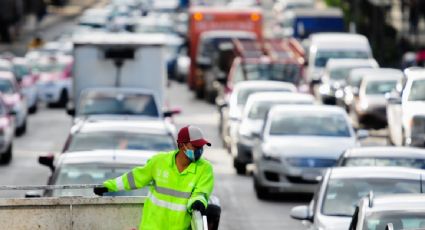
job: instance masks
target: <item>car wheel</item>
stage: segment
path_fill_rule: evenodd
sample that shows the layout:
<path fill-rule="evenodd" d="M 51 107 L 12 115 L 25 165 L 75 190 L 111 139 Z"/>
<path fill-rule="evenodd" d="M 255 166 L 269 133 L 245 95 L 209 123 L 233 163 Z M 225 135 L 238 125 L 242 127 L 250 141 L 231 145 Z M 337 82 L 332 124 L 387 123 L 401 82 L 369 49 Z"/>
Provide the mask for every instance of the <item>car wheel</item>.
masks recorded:
<path fill-rule="evenodd" d="M 26 133 L 27 127 L 27 121 L 25 118 L 24 124 L 20 127 L 17 128 L 16 133 L 18 136 L 21 136 Z"/>
<path fill-rule="evenodd" d="M 2 155 L 0 159 L 0 163 L 2 164 L 6 164 L 10 163 L 10 162 L 12 158 L 12 144 L 10 144 L 6 152 L 3 154 Z"/>
<path fill-rule="evenodd" d="M 35 114 L 36 113 L 38 108 L 37 103 L 35 104 L 31 107 L 29 108 L 28 112 L 31 114 Z"/>
<path fill-rule="evenodd" d="M 254 188 L 257 198 L 261 200 L 265 200 L 269 199 L 270 195 L 270 194 L 267 188 L 265 187 L 260 185 L 255 177 L 254 178 Z"/>
<path fill-rule="evenodd" d="M 58 104 L 58 106 L 63 107 L 65 107 L 68 101 L 68 94 L 66 90 L 64 88 L 61 93 L 60 98 Z"/>
<path fill-rule="evenodd" d="M 234 168 L 236 169 L 236 173 L 239 175 L 245 175 L 247 170 L 246 169 L 246 164 L 244 163 L 239 162 L 237 159 L 234 159 Z"/>

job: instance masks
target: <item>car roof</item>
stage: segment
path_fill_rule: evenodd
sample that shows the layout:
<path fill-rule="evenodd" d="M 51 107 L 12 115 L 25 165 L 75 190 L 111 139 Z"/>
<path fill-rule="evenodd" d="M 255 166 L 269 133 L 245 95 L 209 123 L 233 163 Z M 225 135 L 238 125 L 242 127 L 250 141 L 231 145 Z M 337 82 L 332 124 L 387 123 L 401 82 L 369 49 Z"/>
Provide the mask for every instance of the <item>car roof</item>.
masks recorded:
<path fill-rule="evenodd" d="M 365 157 L 369 158 L 380 157 L 405 158 L 420 158 L 425 159 L 425 149 L 414 148 L 410 147 L 378 147 L 362 147 L 350 149 L 343 154 L 344 158 L 361 158 Z"/>
<path fill-rule="evenodd" d="M 109 119 L 111 120 L 106 119 L 98 120 L 89 118 L 85 120 L 77 123 L 71 129 L 71 133 L 79 133 L 102 132 L 126 132 L 146 134 L 166 135 L 170 135 L 173 133 L 163 120 L 157 119 L 147 119 L 131 120 L 115 119 L 117 120 Z"/>
<path fill-rule="evenodd" d="M 104 87 L 100 87 L 98 88 L 89 88 L 82 91 L 82 94 L 93 94 L 102 93 L 121 94 L 143 94 L 152 95 L 154 94 L 152 90 L 147 89 L 127 88 L 122 88 Z"/>
<path fill-rule="evenodd" d="M 317 33 L 312 35 L 311 36 L 311 45 L 319 44 L 321 49 L 323 47 L 329 49 L 333 49 L 331 48 L 338 49 L 343 48 L 348 50 L 351 49 L 366 48 L 370 48 L 368 40 L 365 36 L 357 34 L 345 33 Z"/>
<path fill-rule="evenodd" d="M 332 168 L 330 172 L 330 178 L 335 179 L 344 179 L 355 178 L 359 179 L 364 178 L 372 178 L 395 179 L 419 180 L 425 172 L 424 170 L 408 168 L 396 167 L 340 167 L 336 168 Z"/>
<path fill-rule="evenodd" d="M 247 104 L 250 103 L 259 102 L 280 101 L 294 101 L 307 102 L 311 102 L 313 103 L 315 99 L 312 95 L 308 94 L 299 93 L 287 92 L 259 92 L 251 95 L 248 99 Z"/>
<path fill-rule="evenodd" d="M 279 113 L 293 112 L 306 113 L 313 113 L 311 114 L 323 112 L 330 113 L 346 114 L 345 110 L 339 107 L 327 105 L 276 105 L 270 110 L 270 114 Z"/>
<path fill-rule="evenodd" d="M 367 211 L 367 212 L 394 211 L 407 211 L 422 210 L 422 213 L 425 209 L 425 194 L 392 194 L 390 195 L 381 195 L 371 198 L 373 199 L 372 206 Z"/>
<path fill-rule="evenodd" d="M 58 164 L 89 164 L 93 163 L 108 164 L 113 164 L 144 165 L 147 161 L 149 159 L 157 153 L 152 151 L 134 150 L 95 150 L 91 151 L 69 152 L 65 154 L 61 154 L 57 160 Z"/>
<path fill-rule="evenodd" d="M 414 80 L 421 80 L 425 79 L 425 68 L 420 68 L 417 67 L 413 68 L 409 68 L 405 70 L 405 73 L 408 78 Z"/>
<path fill-rule="evenodd" d="M 12 68 L 12 64 L 9 60 L 3 59 L 0 58 L 0 66 L 8 68 Z"/>
<path fill-rule="evenodd" d="M 294 84 L 286 82 L 272 81 L 264 81 L 258 80 L 260 81 L 254 80 L 252 81 L 245 81 L 237 83 L 234 88 L 234 91 L 245 90 L 243 89 L 248 89 L 252 88 L 252 89 L 268 87 L 273 88 L 283 88 L 290 89 L 295 92 L 296 90 L 296 88 Z"/>
<path fill-rule="evenodd" d="M 326 65 L 327 70 L 328 69 L 331 69 L 341 67 L 354 67 L 358 66 L 363 67 L 363 68 L 368 66 L 377 68 L 379 66 L 375 59 L 329 59 Z"/>
<path fill-rule="evenodd" d="M 404 76 L 402 72 L 398 73 L 389 73 L 381 74 L 375 73 L 365 74 L 363 78 L 363 79 L 365 82 L 372 81 L 381 81 L 394 80 L 398 80 L 402 78 Z"/>
<path fill-rule="evenodd" d="M 300 8 L 296 9 L 293 9 L 287 12 L 290 14 L 294 15 L 294 17 L 340 17 L 342 18 L 343 17 L 343 13 L 341 9 L 337 8 L 316 9 L 313 10 L 308 8 L 307 8 Z"/>
<path fill-rule="evenodd" d="M 356 68 L 350 71 L 350 75 L 355 75 L 378 74 L 399 74 L 399 73 L 403 74 L 399 69 L 387 68 Z"/>
<path fill-rule="evenodd" d="M 0 71 L 0 78 L 5 79 L 13 80 L 14 78 L 14 76 L 12 72 L 4 71 Z"/>
<path fill-rule="evenodd" d="M 162 45 L 166 44 L 166 38 L 161 34 L 137 33 L 138 34 L 118 33 L 109 33 L 105 32 L 103 33 L 87 33 L 79 34 L 73 37 L 73 41 L 75 45 L 84 45 L 91 44 L 100 46 L 105 45 L 105 46 L 116 45 L 122 45 L 127 46 L 136 45 Z"/>

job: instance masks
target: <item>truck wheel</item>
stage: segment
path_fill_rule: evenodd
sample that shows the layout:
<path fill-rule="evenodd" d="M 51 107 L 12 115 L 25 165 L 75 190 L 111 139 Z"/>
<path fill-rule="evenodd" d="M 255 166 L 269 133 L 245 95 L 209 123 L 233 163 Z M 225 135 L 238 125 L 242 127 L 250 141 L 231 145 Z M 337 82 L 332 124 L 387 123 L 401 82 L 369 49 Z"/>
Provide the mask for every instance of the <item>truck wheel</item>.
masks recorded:
<path fill-rule="evenodd" d="M 234 159 L 234 168 L 236 169 L 236 173 L 239 175 L 245 175 L 247 170 L 246 169 L 246 164 L 244 163 L 239 162 L 237 159 Z"/>
<path fill-rule="evenodd" d="M 6 164 L 10 163 L 10 162 L 12 158 L 12 144 L 10 144 L 10 145 L 5 153 L 1 156 L 0 161 L 1 164 Z"/>
<path fill-rule="evenodd" d="M 267 188 L 260 185 L 255 177 L 254 178 L 254 189 L 256 193 L 257 198 L 261 200 L 265 200 L 269 199 L 270 195 L 270 194 Z"/>

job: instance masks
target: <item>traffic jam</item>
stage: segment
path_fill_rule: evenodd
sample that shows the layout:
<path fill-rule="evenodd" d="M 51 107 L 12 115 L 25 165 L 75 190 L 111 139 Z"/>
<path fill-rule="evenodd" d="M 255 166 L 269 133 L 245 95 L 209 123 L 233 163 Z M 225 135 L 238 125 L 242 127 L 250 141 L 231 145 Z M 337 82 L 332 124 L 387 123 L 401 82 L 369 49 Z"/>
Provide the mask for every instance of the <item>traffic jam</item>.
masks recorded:
<path fill-rule="evenodd" d="M 0 172 L 0 190 L 10 191 L 9 195 L 0 197 L 0 219 L 5 229 L 321 229 L 382 230 L 425 229 L 425 156 L 425 68 L 421 67 L 421 52 L 413 54 L 413 62 L 404 61 L 413 53 L 398 57 L 404 62 L 399 65 L 389 65 L 377 56 L 375 44 L 367 34 L 358 33 L 347 19 L 347 10 L 320 0 L 225 0 L 221 1 L 191 0 L 103 0 L 83 9 L 79 15 L 55 29 L 46 28 L 44 33 L 32 33 L 33 40 L 23 53 L 13 52 L 13 45 L 0 44 Z M 185 198 L 184 179 L 171 182 L 181 191 L 163 187 L 165 178 L 174 176 L 158 167 L 169 167 L 163 153 L 175 152 L 171 163 L 180 177 L 207 171 L 210 164 L 215 175 L 207 181 L 198 178 Z M 180 155 L 188 161 L 186 170 L 180 170 Z M 199 148 L 195 146 L 194 135 L 204 141 Z M 22 154 L 36 150 L 32 158 Z M 178 213 L 182 208 L 185 216 L 181 221 Z M 199 194 L 204 200 L 192 201 Z M 62 4 L 77 4 L 70 0 Z M 212 192 L 206 188 L 214 185 Z"/>

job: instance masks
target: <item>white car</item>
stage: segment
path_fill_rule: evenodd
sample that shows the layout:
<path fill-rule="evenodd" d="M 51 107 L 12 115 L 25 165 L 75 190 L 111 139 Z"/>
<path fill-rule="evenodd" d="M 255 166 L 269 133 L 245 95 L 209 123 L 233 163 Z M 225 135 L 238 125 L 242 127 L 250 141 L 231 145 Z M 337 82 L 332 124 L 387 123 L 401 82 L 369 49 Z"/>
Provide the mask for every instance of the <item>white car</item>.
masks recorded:
<path fill-rule="evenodd" d="M 72 78 L 73 58 L 69 56 L 57 56 L 41 59 L 34 67 L 34 71 L 39 74 L 39 79 L 37 85 L 39 100 L 46 103 L 50 105 L 60 106 L 64 107 L 67 103 L 69 99 L 71 91 Z"/>
<path fill-rule="evenodd" d="M 345 33 L 318 33 L 310 36 L 310 40 L 307 73 L 307 78 L 311 84 L 319 83 L 324 71 L 326 65 L 329 59 L 369 59 L 373 58 L 371 48 L 368 40 L 364 35 Z"/>
<path fill-rule="evenodd" d="M 222 138 L 225 146 L 229 148 L 230 153 L 231 139 L 236 137 L 239 129 L 239 125 L 243 110 L 247 100 L 251 94 L 258 92 L 296 92 L 297 90 L 294 84 L 284 82 L 272 81 L 246 81 L 236 84 L 230 96 L 228 105 L 221 109 L 221 122 Z"/>
<path fill-rule="evenodd" d="M 425 69 L 421 68 L 407 69 L 405 72 L 406 78 L 400 81 L 398 87 L 398 93 L 389 95 L 387 108 L 389 135 L 389 141 L 394 144 L 399 146 L 404 145 L 421 146 L 425 146 Z"/>
<path fill-rule="evenodd" d="M 238 174 L 245 174 L 247 164 L 252 163 L 252 150 L 254 142 L 254 135 L 260 133 L 264 123 L 267 114 L 272 107 L 276 105 L 287 104 L 314 104 L 315 100 L 313 96 L 307 94 L 283 92 L 262 92 L 258 93 L 255 93 L 248 98 L 247 102 L 242 114 L 241 122 L 238 133 L 237 138 L 232 139 L 232 153 L 234 160 L 234 166 Z"/>
<path fill-rule="evenodd" d="M 379 74 L 369 74 L 364 76 L 360 86 L 359 95 L 357 99 L 354 104 L 354 109 L 352 112 L 354 114 L 358 124 L 363 125 L 367 127 L 378 129 L 385 128 L 387 124 L 387 113 L 386 109 L 387 103 L 386 98 L 386 94 L 390 93 L 396 89 L 397 83 L 403 79 L 403 73 L 400 71 L 394 71 L 393 73 Z"/>
<path fill-rule="evenodd" d="M 405 193 L 413 194 L 422 192 L 423 176 L 424 170 L 395 167 L 343 167 L 329 169 L 324 176 L 320 187 L 315 194 L 309 206 L 297 206 L 291 210 L 291 217 L 295 219 L 302 220 L 308 229 L 314 230 L 325 229 L 334 229 L 343 230 L 348 229 L 357 204 L 364 197 L 373 192 L 376 196 L 381 195 Z"/>
<path fill-rule="evenodd" d="M 346 112 L 342 109 L 334 106 L 312 105 L 279 105 L 272 108 L 268 114 L 263 128 L 261 134 L 257 136 L 253 150 L 254 172 L 254 186 L 258 199 L 266 199 L 271 192 L 294 192 L 313 193 L 316 189 L 322 175 L 323 171 L 327 168 L 335 166 L 339 157 L 345 150 L 359 145 L 356 135 Z"/>
<path fill-rule="evenodd" d="M 344 98 L 344 87 L 346 86 L 349 75 L 351 70 L 358 68 L 378 68 L 379 66 L 375 59 L 329 59 L 326 65 L 324 74 L 321 79 L 321 83 L 319 89 L 319 93 L 316 94 L 319 96 L 321 102 L 325 104 L 335 105 L 337 104 L 342 106 Z"/>
<path fill-rule="evenodd" d="M 7 106 L 4 102 L 2 96 L 0 96 L 0 163 L 2 164 L 6 164 L 10 162 L 12 158 L 13 142 L 13 141 L 15 134 L 15 122 L 13 118 L 13 111 L 9 110 Z"/>
<path fill-rule="evenodd" d="M 313 9 L 315 4 L 315 1 L 313 0 L 279 0 L 274 4 L 273 9 L 274 14 L 277 16 L 281 15 L 284 11 L 294 9 L 305 8 L 309 8 Z"/>

